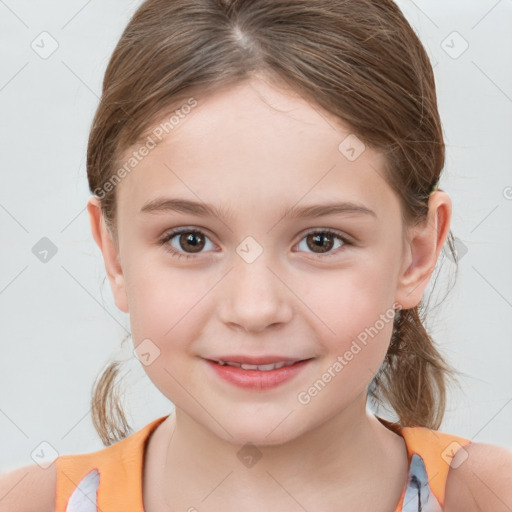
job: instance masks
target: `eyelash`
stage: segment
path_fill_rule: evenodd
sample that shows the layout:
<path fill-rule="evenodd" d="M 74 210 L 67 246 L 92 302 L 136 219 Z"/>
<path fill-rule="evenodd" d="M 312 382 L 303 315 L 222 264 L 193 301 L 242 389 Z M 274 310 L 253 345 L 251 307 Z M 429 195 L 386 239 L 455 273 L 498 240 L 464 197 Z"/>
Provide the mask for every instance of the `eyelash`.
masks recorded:
<path fill-rule="evenodd" d="M 190 228 L 178 228 L 168 232 L 159 240 L 159 244 L 163 246 L 165 244 L 177 235 L 183 233 L 189 233 L 205 235 L 202 231 Z M 343 246 L 348 245 L 353 245 L 349 239 L 338 232 L 328 229 L 317 229 L 305 233 L 301 240 L 310 235 L 319 234 L 327 234 L 339 239 L 343 242 Z M 179 258 L 185 257 L 187 259 L 198 257 L 192 254 L 184 253 L 178 251 L 170 245 L 164 248 L 168 252 L 174 257 Z M 334 253 L 316 254 L 317 257 L 323 258 L 335 256 L 341 248 L 338 248 Z"/>

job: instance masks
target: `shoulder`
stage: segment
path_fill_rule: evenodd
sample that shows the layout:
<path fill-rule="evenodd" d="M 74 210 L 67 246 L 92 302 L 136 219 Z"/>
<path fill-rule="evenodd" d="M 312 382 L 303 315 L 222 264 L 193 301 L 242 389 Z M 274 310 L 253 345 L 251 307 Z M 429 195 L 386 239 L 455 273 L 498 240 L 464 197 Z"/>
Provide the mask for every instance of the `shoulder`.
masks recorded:
<path fill-rule="evenodd" d="M 11 512 L 15 510 L 18 512 L 52 512 L 55 508 L 55 494 L 57 474 L 55 464 L 50 465 L 47 469 L 43 469 L 39 465 L 36 464 L 16 469 L 7 473 L 0 475 L 0 512 Z"/>
<path fill-rule="evenodd" d="M 448 475 L 446 483 L 445 508 L 446 512 L 510 512 L 512 508 L 512 451 L 495 445 L 474 442 L 459 449 L 453 459 Z"/>

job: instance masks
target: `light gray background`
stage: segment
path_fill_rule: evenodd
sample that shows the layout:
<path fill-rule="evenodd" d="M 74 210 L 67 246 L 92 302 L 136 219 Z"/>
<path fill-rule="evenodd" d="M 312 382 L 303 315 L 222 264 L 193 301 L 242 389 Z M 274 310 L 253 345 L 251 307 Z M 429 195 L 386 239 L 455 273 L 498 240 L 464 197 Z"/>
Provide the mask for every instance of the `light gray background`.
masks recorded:
<path fill-rule="evenodd" d="M 51 456 L 47 442 L 60 454 L 94 451 L 103 447 L 93 428 L 90 415 L 90 392 L 95 377 L 112 356 L 129 360 L 124 369 L 125 408 L 134 431 L 171 410 L 172 406 L 148 380 L 139 361 L 133 357 L 131 339 L 121 349 L 121 341 L 129 331 L 128 317 L 115 308 L 100 252 L 93 240 L 85 207 L 89 194 L 86 181 L 85 154 L 88 132 L 101 90 L 101 84 L 107 61 L 126 23 L 141 1 L 99 0 L 56 0 L 52 1 L 0 0 L 0 122 L 0 246 L 0 473 L 36 461 L 31 456 L 42 448 Z M 399 5 L 422 39 L 435 67 L 440 108 L 447 144 L 447 163 L 441 187 L 452 196 L 454 210 L 451 228 L 459 240 L 460 273 L 455 287 L 429 321 L 429 328 L 449 361 L 465 375 L 461 378 L 462 392 L 453 389 L 441 430 L 479 441 L 512 447 L 512 160 L 512 0 L 400 0 Z M 57 253 L 43 264 L 31 250 L 45 236 L 57 247 Z M 454 270 L 453 262 L 442 253 L 442 276 L 446 281 Z M 53 54 L 43 59 L 39 53 L 50 50 L 53 39 L 59 46 Z M 460 56 L 465 40 L 470 46 Z"/>

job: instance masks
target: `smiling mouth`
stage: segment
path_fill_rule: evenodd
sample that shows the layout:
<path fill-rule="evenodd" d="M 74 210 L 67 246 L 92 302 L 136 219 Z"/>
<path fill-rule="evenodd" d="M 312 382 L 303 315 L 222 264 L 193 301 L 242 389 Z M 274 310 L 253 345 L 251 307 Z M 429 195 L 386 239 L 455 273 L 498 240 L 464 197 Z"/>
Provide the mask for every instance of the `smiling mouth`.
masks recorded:
<path fill-rule="evenodd" d="M 252 364 L 243 363 L 218 360 L 211 360 L 211 361 L 220 365 L 221 366 L 229 366 L 243 369 L 244 370 L 267 371 L 275 370 L 294 365 L 298 363 L 303 362 L 310 359 L 303 359 L 305 360 L 287 361 L 282 361 L 274 363 L 256 365 Z"/>
<path fill-rule="evenodd" d="M 255 392 L 264 392 L 277 387 L 295 378 L 309 366 L 315 358 L 301 359 L 295 359 L 283 357 L 265 356 L 267 357 L 252 357 L 234 354 L 229 357 L 230 361 L 222 359 L 205 359 L 205 361 L 219 378 L 224 381 L 243 389 Z M 265 364 L 252 364 L 256 362 Z M 250 363 L 246 361 L 250 359 Z"/>

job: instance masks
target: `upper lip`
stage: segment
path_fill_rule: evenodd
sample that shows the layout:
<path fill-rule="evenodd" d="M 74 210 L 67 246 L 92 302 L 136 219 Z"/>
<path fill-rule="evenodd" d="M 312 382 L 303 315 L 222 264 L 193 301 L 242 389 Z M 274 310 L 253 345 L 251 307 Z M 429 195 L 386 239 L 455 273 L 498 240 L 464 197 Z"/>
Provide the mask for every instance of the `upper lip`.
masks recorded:
<path fill-rule="evenodd" d="M 242 364 L 261 365 L 271 364 L 280 362 L 291 363 L 301 361 L 308 358 L 292 358 L 285 356 L 274 355 L 262 356 L 233 355 L 232 355 L 225 355 L 223 356 L 207 358 L 214 361 L 233 362 Z"/>

